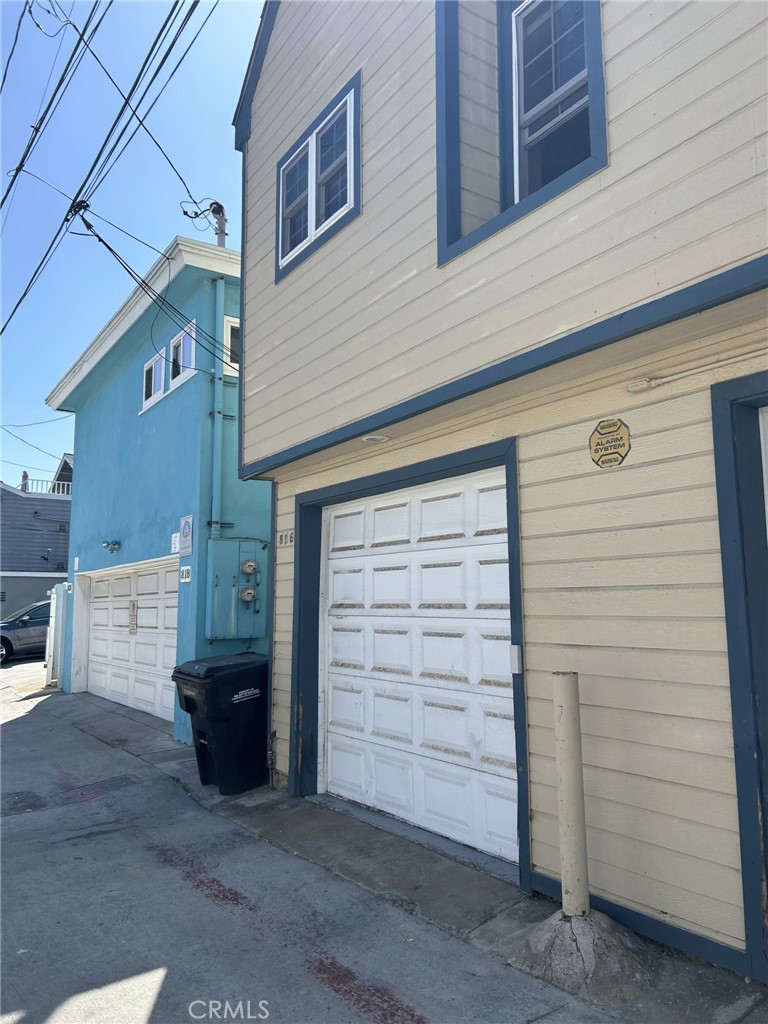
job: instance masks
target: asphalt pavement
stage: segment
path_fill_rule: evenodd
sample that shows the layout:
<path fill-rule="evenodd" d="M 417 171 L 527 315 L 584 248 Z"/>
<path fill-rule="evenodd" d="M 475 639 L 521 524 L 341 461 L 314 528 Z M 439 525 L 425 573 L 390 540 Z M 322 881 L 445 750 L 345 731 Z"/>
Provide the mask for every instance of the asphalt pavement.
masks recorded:
<path fill-rule="evenodd" d="M 264 790 L 239 798 L 222 798 L 197 784 L 192 751 L 174 742 L 163 723 L 88 696 L 45 691 L 41 662 L 12 664 L 0 672 L 2 704 L 2 786 L 3 953 L 2 1024 L 185 1024 L 197 1020 L 267 1020 L 282 1024 L 528 1024 L 596 1024 L 608 1021 L 682 1021 L 766 1024 L 766 989 L 724 972 L 677 957 L 676 986 L 668 984 L 635 1005 L 607 1009 L 591 1005 L 506 965 L 500 933 L 544 916 L 553 908 L 523 896 L 511 881 L 425 845 L 325 806 Z"/>

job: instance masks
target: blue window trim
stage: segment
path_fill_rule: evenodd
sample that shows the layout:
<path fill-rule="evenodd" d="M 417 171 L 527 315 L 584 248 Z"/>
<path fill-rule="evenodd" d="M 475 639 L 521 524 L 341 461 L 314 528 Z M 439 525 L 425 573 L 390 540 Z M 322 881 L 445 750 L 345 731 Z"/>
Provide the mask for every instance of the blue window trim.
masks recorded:
<path fill-rule="evenodd" d="M 276 172 L 275 264 L 275 283 L 279 282 L 360 214 L 361 210 L 361 101 L 362 71 L 358 71 L 352 78 L 333 98 L 278 162 Z M 280 262 L 281 186 L 281 171 L 333 111 L 350 93 L 352 97 L 353 119 L 353 137 L 351 145 L 353 185 L 352 194 L 352 205 L 343 215 L 326 229 L 321 230 L 309 244 L 281 267 Z M 308 187 L 314 187 L 311 181 Z"/>
<path fill-rule="evenodd" d="M 241 479 L 266 475 L 283 466 L 322 452 L 366 434 L 383 432 L 387 427 L 564 361 L 737 299 L 768 287 L 768 256 L 762 256 L 746 263 L 541 345 L 350 423 L 242 466 L 240 472 Z"/>
<path fill-rule="evenodd" d="M 497 0 L 499 83 L 501 213 L 463 237 L 460 230 L 459 87 L 458 0 L 437 0 L 436 7 L 437 217 L 437 263 L 441 266 L 487 239 L 602 169 L 608 162 L 600 0 L 585 0 L 585 19 L 588 75 L 590 94 L 589 112 L 591 156 L 557 179 L 517 203 L 512 203 L 513 138 L 510 129 L 513 92 L 511 50 L 511 14 L 520 3 L 513 0 Z"/>
<path fill-rule="evenodd" d="M 768 809 L 768 710 L 764 696 L 768 674 L 768 554 L 758 409 L 768 405 L 768 371 L 714 385 L 711 390 L 716 480 L 733 727 L 746 940 L 748 960 L 743 972 L 768 982 L 768 927 L 763 912 L 762 890 L 767 871 L 766 856 Z M 763 828 L 757 810 L 762 809 Z"/>

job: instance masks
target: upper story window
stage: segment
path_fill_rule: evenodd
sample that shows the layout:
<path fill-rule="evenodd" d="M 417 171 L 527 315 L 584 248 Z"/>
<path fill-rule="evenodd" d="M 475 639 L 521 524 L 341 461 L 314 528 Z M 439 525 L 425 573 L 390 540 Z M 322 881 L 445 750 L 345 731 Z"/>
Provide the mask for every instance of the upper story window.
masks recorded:
<path fill-rule="evenodd" d="M 608 160 L 600 0 L 440 0 L 436 5 L 437 71 L 437 137 L 438 265 L 446 262 L 535 210 L 606 166 Z"/>
<path fill-rule="evenodd" d="M 165 354 L 162 350 L 144 365 L 143 399 L 142 410 L 146 409 L 157 402 L 164 395 L 164 374 Z"/>
<path fill-rule="evenodd" d="M 236 318 L 224 316 L 224 373 L 237 374 L 239 370 L 241 348 L 240 331 L 240 322 Z"/>
<path fill-rule="evenodd" d="M 590 153 L 589 120 L 589 95 L 586 53 L 584 3 L 579 0 L 530 0 L 514 10 L 512 16 L 512 39 L 516 100 L 513 104 L 514 129 L 514 202 L 535 192 L 587 158 Z"/>
<path fill-rule="evenodd" d="M 351 82 L 329 103 L 278 164 L 277 181 L 276 279 L 278 280 L 360 213 L 360 96 L 361 76 L 359 72 Z"/>
<path fill-rule="evenodd" d="M 191 323 L 178 335 L 170 343 L 170 387 L 174 388 L 181 383 L 195 371 L 195 324 Z"/>

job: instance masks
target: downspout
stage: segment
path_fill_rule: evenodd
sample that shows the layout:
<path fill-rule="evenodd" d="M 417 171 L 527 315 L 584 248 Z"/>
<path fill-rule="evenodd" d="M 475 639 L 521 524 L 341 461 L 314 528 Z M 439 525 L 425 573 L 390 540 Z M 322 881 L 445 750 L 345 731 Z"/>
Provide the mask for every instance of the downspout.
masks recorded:
<path fill-rule="evenodd" d="M 220 357 L 215 353 L 214 358 L 213 429 L 212 440 L 212 494 L 211 517 L 211 538 L 215 539 L 221 537 L 222 505 L 223 447 L 223 408 L 224 400 L 223 355 L 220 368 L 216 362 Z M 224 333 L 223 328 L 225 285 L 225 280 L 223 276 L 215 279 L 215 318 L 214 333 L 220 353 L 224 351 Z"/>

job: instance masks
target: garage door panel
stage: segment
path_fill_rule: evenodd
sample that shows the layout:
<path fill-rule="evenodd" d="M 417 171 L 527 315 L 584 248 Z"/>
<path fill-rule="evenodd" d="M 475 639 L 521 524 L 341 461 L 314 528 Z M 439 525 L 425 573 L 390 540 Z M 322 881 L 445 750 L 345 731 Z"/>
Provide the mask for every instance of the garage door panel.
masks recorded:
<path fill-rule="evenodd" d="M 415 685 L 437 685 L 454 689 L 489 687 L 507 690 L 511 700 L 512 677 L 510 670 L 510 630 L 507 622 L 485 622 L 468 619 L 438 619 L 412 620 L 393 618 L 366 618 L 350 615 L 344 618 L 332 618 L 327 629 L 330 672 L 346 676 L 363 675 L 371 679 L 408 681 Z"/>
<path fill-rule="evenodd" d="M 111 609 L 110 624 L 111 628 L 123 628 L 127 629 L 129 624 L 129 605 L 122 603 L 118 605 L 112 605 Z"/>
<path fill-rule="evenodd" d="M 129 662 L 131 657 L 131 645 L 129 640 L 123 640 L 113 639 L 109 645 L 108 656 L 112 661 L 123 662 Z"/>
<path fill-rule="evenodd" d="M 517 859 L 517 781 L 512 679 L 510 668 L 510 615 L 505 476 L 499 469 L 330 508 L 326 515 L 326 608 L 321 637 L 324 678 L 325 760 L 319 769 L 330 790 L 509 859 Z"/>
<path fill-rule="evenodd" d="M 179 583 L 179 577 L 178 568 L 164 570 L 163 575 L 163 590 L 165 594 L 174 594 L 178 593 Z"/>
<path fill-rule="evenodd" d="M 362 732 L 364 728 L 364 694 L 362 689 L 342 683 L 332 683 L 330 690 L 330 699 L 329 722 L 340 730 Z"/>
<path fill-rule="evenodd" d="M 166 679 L 160 684 L 160 703 L 158 711 L 156 713 L 158 716 L 167 720 L 173 720 L 175 706 L 176 692 L 175 685 Z"/>
<path fill-rule="evenodd" d="M 149 604 L 138 601 L 137 616 L 137 629 L 157 629 L 160 623 L 160 608 L 154 603 Z"/>
<path fill-rule="evenodd" d="M 117 598 L 122 597 L 130 597 L 132 590 L 132 580 L 130 576 L 121 576 L 111 580 L 111 592 L 110 596 Z"/>
<path fill-rule="evenodd" d="M 370 752 L 372 789 L 371 790 L 371 805 L 412 821 L 418 812 L 415 797 L 414 765 L 411 758 L 399 757 L 396 752 L 384 749 L 375 749 Z"/>
<path fill-rule="evenodd" d="M 177 582 L 178 574 L 177 562 L 150 568 L 131 571 L 122 570 L 112 577 L 95 577 L 91 583 L 88 689 L 117 702 L 169 720 L 174 717 L 174 687 L 170 676 L 176 661 Z M 136 601 L 136 632 L 129 631 L 131 601 Z"/>
<path fill-rule="evenodd" d="M 162 626 L 164 630 L 177 630 L 178 607 L 176 602 L 165 604 L 162 611 Z"/>
<path fill-rule="evenodd" d="M 363 746 L 338 735 L 329 736 L 328 751 L 329 774 L 334 780 L 333 791 L 342 796 L 346 795 L 366 803 L 366 752 Z"/>
<path fill-rule="evenodd" d="M 145 595 L 147 596 L 156 595 L 160 592 L 161 580 L 161 575 L 158 571 L 146 572 L 137 573 L 136 586 L 136 591 L 137 595 Z"/>
<path fill-rule="evenodd" d="M 516 776 L 516 766 L 513 702 L 509 697 L 477 692 L 469 688 L 460 692 L 431 687 L 392 682 L 383 687 L 370 680 L 330 676 L 328 690 L 328 728 L 335 734 L 351 739 L 358 738 L 422 756 L 470 766 L 493 775 Z"/>
<path fill-rule="evenodd" d="M 369 733 L 372 737 L 393 740 L 397 743 L 410 746 L 414 744 L 413 700 L 411 694 L 379 691 L 374 689 L 370 695 Z M 361 731 L 365 731 L 365 723 L 363 723 Z"/>

